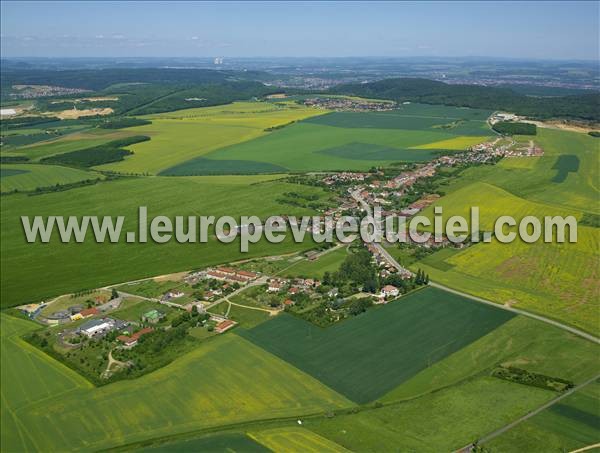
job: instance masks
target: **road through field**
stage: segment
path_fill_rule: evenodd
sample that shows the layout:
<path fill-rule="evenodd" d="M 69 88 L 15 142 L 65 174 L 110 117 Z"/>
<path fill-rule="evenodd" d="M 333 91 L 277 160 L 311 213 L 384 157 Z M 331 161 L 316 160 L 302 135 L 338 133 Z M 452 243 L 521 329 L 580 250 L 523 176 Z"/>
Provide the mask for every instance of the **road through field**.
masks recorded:
<path fill-rule="evenodd" d="M 508 311 L 535 319 L 539 321 L 547 323 L 593 342 L 600 345 L 600 338 L 576 328 L 567 325 L 555 320 L 536 314 L 523 310 L 503 305 L 457 290 L 453 289 L 441 284 L 430 281 L 429 285 L 475 301 Z M 406 271 L 406 269 L 398 263 L 380 243 L 373 243 L 381 255 L 392 265 L 400 271 Z M 363 208 L 369 215 L 372 215 L 372 209 L 360 195 L 359 191 L 355 191 L 351 195 Z"/>
<path fill-rule="evenodd" d="M 478 444 L 482 444 L 491 440 L 516 426 L 521 423 L 536 415 L 567 397 L 580 390 L 600 378 L 600 374 L 598 374 L 593 377 L 565 392 L 534 410 L 514 421 L 496 430 L 480 439 L 479 440 Z M 470 451 L 473 446 L 472 444 L 457 451 Z"/>

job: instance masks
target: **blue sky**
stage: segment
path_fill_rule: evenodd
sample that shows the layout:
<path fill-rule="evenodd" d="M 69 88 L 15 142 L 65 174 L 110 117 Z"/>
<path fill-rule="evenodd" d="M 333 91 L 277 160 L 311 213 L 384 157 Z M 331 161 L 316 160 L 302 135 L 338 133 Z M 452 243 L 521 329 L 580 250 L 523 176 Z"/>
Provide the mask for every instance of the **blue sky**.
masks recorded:
<path fill-rule="evenodd" d="M 379 3 L 347 2 L 168 2 L 17 2 L 2 0 L 1 5 L 1 56 L 95 57 L 114 56 L 232 57 L 273 56 L 378 56 L 399 57 L 422 56 L 482 56 L 551 59 L 599 59 L 599 2 L 383 2 Z"/>

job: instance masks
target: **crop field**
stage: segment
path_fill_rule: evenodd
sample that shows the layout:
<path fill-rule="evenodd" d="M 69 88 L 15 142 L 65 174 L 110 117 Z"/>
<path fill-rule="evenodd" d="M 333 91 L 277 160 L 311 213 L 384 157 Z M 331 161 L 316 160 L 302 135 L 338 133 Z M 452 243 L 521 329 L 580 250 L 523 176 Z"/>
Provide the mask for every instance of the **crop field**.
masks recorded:
<path fill-rule="evenodd" d="M 380 397 L 423 369 L 464 347 L 512 318 L 513 314 L 469 301 L 453 294 L 431 288 L 427 288 L 383 306 L 325 329 L 320 328 L 290 315 L 284 314 L 249 331 L 240 331 L 239 334 L 299 368 L 356 402 L 365 403 Z"/>
<path fill-rule="evenodd" d="M 291 171 L 336 170 L 365 170 L 374 165 L 382 165 L 400 161 L 421 161 L 430 159 L 441 150 L 462 150 L 471 145 L 485 140 L 491 133 L 485 122 L 488 112 L 448 107 L 416 106 L 405 106 L 398 112 L 337 112 L 314 116 L 274 131 L 267 135 L 230 146 L 223 146 L 163 171 L 167 175 L 182 175 L 224 172 L 239 173 L 254 171 L 269 172 L 281 168 Z M 260 163 L 276 166 L 275 168 L 261 167 Z"/>
<path fill-rule="evenodd" d="M 519 451 L 571 451 L 592 445 L 597 444 L 600 438 L 600 410 L 598 404 L 600 397 L 600 382 L 596 381 L 554 405 L 508 431 L 485 445 L 497 451 L 517 451 L 516 445 Z"/>
<path fill-rule="evenodd" d="M 185 161 L 203 156 L 214 150 L 269 134 L 265 129 L 281 126 L 314 115 L 322 114 L 322 111 L 296 106 L 277 107 L 271 104 L 254 102 L 237 102 L 227 106 L 211 107 L 203 109 L 192 109 L 142 117 L 153 122 L 149 125 L 128 128 L 128 132 L 138 135 L 147 135 L 151 137 L 151 141 L 134 145 L 127 148 L 135 153 L 121 162 L 102 165 L 99 169 L 128 173 L 147 173 L 156 174 Z M 228 169 L 219 173 L 244 173 L 244 171 L 232 171 Z"/>
<path fill-rule="evenodd" d="M 484 435 L 501 427 L 551 399 L 554 394 L 549 391 L 525 386 L 489 377 L 478 377 L 424 396 L 407 401 L 391 404 L 378 408 L 371 408 L 355 413 L 350 413 L 329 418 L 305 419 L 304 427 L 350 450 L 363 452 L 402 451 L 437 452 L 458 450 Z"/>
<path fill-rule="evenodd" d="M 282 243 L 275 245 L 263 240 L 250 246 L 248 254 L 241 254 L 238 241 L 224 245 L 210 234 L 207 244 L 181 244 L 173 240 L 166 244 L 148 243 L 126 243 L 124 231 L 138 231 L 138 206 L 147 206 L 149 218 L 156 215 L 183 216 L 257 215 L 264 218 L 275 213 L 315 214 L 312 210 L 284 205 L 277 201 L 279 194 L 292 191 L 325 197 L 325 193 L 319 188 L 272 181 L 273 177 L 262 176 L 246 177 L 228 176 L 224 177 L 162 178 L 133 178 L 37 196 L 11 195 L 3 199 L 0 244 L 3 260 L 3 271 L 1 277 L 2 305 L 6 307 L 57 295 L 158 275 L 232 261 L 236 259 L 293 252 L 310 248 L 312 243 L 296 244 L 290 238 Z M 99 244 L 92 240 L 79 243 L 64 244 L 57 239 L 58 233 L 54 232 L 50 244 L 26 243 L 19 216 L 54 215 L 58 213 L 63 216 L 100 215 L 125 215 L 121 241 L 117 244 Z M 35 284 L 31 284 L 31 277 L 36 274 Z"/>
<path fill-rule="evenodd" d="M 556 318 L 593 333 L 599 333 L 598 301 L 600 292 L 597 256 L 600 250 L 598 229 L 580 224 L 578 228 L 577 243 L 543 243 L 526 244 L 518 240 L 510 244 L 501 244 L 494 240 L 489 244 L 480 244 L 463 250 L 445 259 L 442 267 L 426 260 L 410 264 L 413 269 L 421 267 L 437 282 L 504 304 L 509 304 Z M 448 194 L 435 204 L 443 207 L 445 219 L 453 215 L 469 215 L 470 206 L 480 206 L 481 228 L 490 231 L 496 218 L 502 215 L 512 215 L 517 221 L 527 214 L 541 219 L 545 216 L 572 215 L 581 220 L 583 212 L 596 212 L 600 192 L 597 185 L 599 154 L 594 153 L 593 138 L 582 134 L 544 129 L 539 129 L 539 138 L 545 152 L 544 157 L 532 159 L 533 165 L 523 166 L 511 164 L 520 159 L 506 159 L 494 167 L 481 167 L 469 169 L 456 183 L 444 189 Z M 569 172 L 564 181 L 558 183 L 552 180 L 557 171 L 552 169 L 553 163 L 563 155 L 578 155 L 581 164 L 576 172 Z M 423 212 L 429 216 L 433 216 L 433 206 Z"/>
<path fill-rule="evenodd" d="M 340 453 L 347 452 L 348 450 L 318 435 L 311 431 L 301 428 L 275 428 L 273 429 L 256 432 L 251 432 L 249 435 L 254 439 L 267 447 L 272 451 L 280 453 L 292 453 L 296 452 L 317 453 Z"/>
<path fill-rule="evenodd" d="M 120 139 L 132 134 L 121 131 L 97 130 L 96 129 L 75 133 L 46 142 L 10 149 L 11 154 L 26 156 L 32 161 L 36 162 L 46 157 L 92 147 L 104 144 L 116 139 Z"/>
<path fill-rule="evenodd" d="M 163 444 L 153 447 L 145 448 L 135 451 L 142 452 L 178 453 L 195 452 L 217 452 L 240 453 L 268 453 L 272 450 L 270 450 L 246 435 L 239 433 L 229 433 L 225 434 L 219 434 L 195 439 Z"/>
<path fill-rule="evenodd" d="M 389 403 L 408 400 L 452 386 L 478 375 L 489 375 L 492 369 L 499 364 L 517 367 L 532 372 L 569 380 L 578 385 L 598 373 L 597 363 L 598 345 L 546 324 L 524 316 L 516 316 L 491 332 L 418 373 L 392 390 L 380 399 L 385 403 Z"/>
<path fill-rule="evenodd" d="M 37 188 L 53 186 L 57 184 L 66 184 L 84 181 L 90 179 L 102 179 L 105 177 L 98 173 L 66 167 L 45 165 L 29 164 L 2 164 L 1 168 L 0 185 L 1 192 L 10 192 L 15 190 L 22 191 L 31 191 Z"/>
<path fill-rule="evenodd" d="M 225 335 L 214 339 L 159 370 L 132 381 L 124 381 L 94 389 L 80 378 L 70 377 L 71 371 L 39 352 L 28 354 L 22 347 L 6 349 L 2 354 L 7 363 L 20 363 L 19 367 L 3 366 L 2 392 L 7 413 L 2 416 L 2 436 L 2 451 L 21 451 L 28 448 L 42 451 L 95 450 L 132 442 L 214 426 L 264 418 L 283 417 L 330 410 L 350 405 L 349 401 L 288 364 L 235 335 Z M 14 334 L 27 330 L 19 323 L 11 322 Z"/>
<path fill-rule="evenodd" d="M 319 257 L 315 260 L 300 260 L 282 272 L 283 276 L 294 277 L 298 277 L 322 279 L 325 272 L 336 272 L 348 254 L 347 248 L 343 246 L 335 250 L 330 251 Z"/>

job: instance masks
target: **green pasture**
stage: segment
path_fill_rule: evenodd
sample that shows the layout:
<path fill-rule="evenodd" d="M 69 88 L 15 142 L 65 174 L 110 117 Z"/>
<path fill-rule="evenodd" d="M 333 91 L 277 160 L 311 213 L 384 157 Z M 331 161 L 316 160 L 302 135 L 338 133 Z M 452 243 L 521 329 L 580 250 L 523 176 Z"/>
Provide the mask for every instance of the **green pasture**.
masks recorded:
<path fill-rule="evenodd" d="M 29 358 L 22 348 L 8 349 L 8 355 L 2 355 L 6 363 L 26 363 L 23 367 L 2 367 L 9 379 L 2 379 L 2 392 L 6 402 L 3 406 L 7 416 L 2 416 L 2 431 L 11 433 L 2 436 L 2 451 L 22 451 L 27 448 L 42 451 L 82 451 L 97 450 L 166 435 L 173 435 L 198 429 L 253 420 L 284 417 L 324 411 L 350 405 L 350 402 L 309 376 L 235 335 L 224 335 L 202 345 L 163 368 L 135 380 L 119 382 L 99 388 L 92 388 L 83 381 L 52 374 L 54 367 L 69 377 L 72 372 L 37 351 Z M 25 331 L 21 326 L 17 326 L 15 333 Z M 51 365 L 50 371 L 44 367 L 46 363 Z"/>
<path fill-rule="evenodd" d="M 494 378 L 481 376 L 415 399 L 376 407 L 372 406 L 365 410 L 354 413 L 348 411 L 330 418 L 308 419 L 304 420 L 304 427 L 352 451 L 366 452 L 397 451 L 439 452 L 444 451 L 456 451 L 534 409 L 553 397 L 553 393 L 545 390 L 520 385 Z"/>
<path fill-rule="evenodd" d="M 276 107 L 271 104 L 255 102 L 237 102 L 226 106 L 192 109 L 143 117 L 152 121 L 150 125 L 128 128 L 128 132 L 139 135 L 147 135 L 151 137 L 151 141 L 134 145 L 128 147 L 134 154 L 123 161 L 99 166 L 98 169 L 115 171 L 123 173 L 158 173 L 185 161 L 202 156 L 217 149 L 269 134 L 266 129 L 297 121 L 324 112 L 313 109 L 293 107 Z M 244 173 L 244 171 L 228 171 L 228 173 Z M 184 172 L 178 174 L 190 174 Z"/>
<path fill-rule="evenodd" d="M 327 439 L 322 437 L 311 431 L 301 428 L 286 428 L 275 428 L 267 430 L 249 433 L 250 437 L 270 449 L 270 451 L 281 453 L 294 453 L 298 452 L 313 453 L 341 453 L 349 451 L 344 448 Z"/>
<path fill-rule="evenodd" d="M 325 329 L 320 328 L 290 315 L 284 314 L 249 331 L 240 331 L 239 334 L 299 368 L 356 402 L 365 403 L 380 397 L 420 371 L 476 340 L 513 317 L 511 313 L 489 307 L 437 289 L 427 288 Z"/>
<path fill-rule="evenodd" d="M 600 382 L 596 381 L 573 394 L 563 400 L 513 428 L 484 445 L 495 451 L 519 452 L 524 450 L 537 452 L 560 451 L 571 451 L 597 444 L 600 438 Z"/>
<path fill-rule="evenodd" d="M 135 451 L 147 453 L 157 452 L 164 453 L 184 453 L 193 451 L 198 452 L 211 452 L 216 453 L 220 452 L 235 453 L 268 453 L 272 450 L 270 450 L 246 435 L 239 433 L 227 433 L 207 436 L 196 439 L 186 440 L 162 444 L 152 447 L 145 448 Z"/>
<path fill-rule="evenodd" d="M 15 190 L 22 191 L 32 191 L 39 187 L 40 188 L 54 186 L 57 184 L 63 185 L 93 179 L 103 179 L 104 176 L 95 172 L 66 167 L 51 165 L 27 164 L 2 164 L 0 168 L 1 173 L 0 180 L 0 188 L 1 192 L 10 192 Z"/>
<path fill-rule="evenodd" d="M 322 279 L 325 272 L 336 272 L 348 254 L 348 251 L 345 245 L 334 250 L 328 251 L 314 260 L 307 260 L 305 259 L 296 261 L 294 264 L 282 271 L 282 275 L 288 277 L 298 277 Z"/>
<path fill-rule="evenodd" d="M 268 180 L 274 178 L 265 176 L 245 177 L 228 176 L 223 177 L 161 178 L 131 178 L 54 193 L 32 196 L 17 194 L 3 198 L 2 208 L 0 246 L 3 270 L 1 277 L 2 305 L 6 307 L 71 292 L 122 282 L 247 258 L 293 252 L 310 248 L 312 243 L 295 244 L 290 237 L 281 244 L 272 244 L 264 240 L 250 245 L 248 253 L 240 253 L 239 241 L 227 244 L 217 241 L 213 228 L 207 243 L 180 243 L 173 239 L 165 244 L 154 243 L 149 236 L 147 243 L 125 243 L 125 231 L 138 232 L 138 206 L 147 206 L 149 219 L 156 215 L 175 216 L 230 216 L 255 215 L 265 218 L 276 213 L 297 215 L 314 214 L 310 209 L 294 208 L 276 201 L 282 193 L 291 191 L 327 197 L 323 189 Z M 26 243 L 20 216 L 52 215 L 73 216 L 91 215 L 108 216 L 125 216 L 120 243 L 95 243 L 90 230 L 84 243 L 62 243 L 58 238 L 58 231 L 54 231 L 50 243 Z M 36 275 L 35 284 L 31 284 L 31 275 Z"/>

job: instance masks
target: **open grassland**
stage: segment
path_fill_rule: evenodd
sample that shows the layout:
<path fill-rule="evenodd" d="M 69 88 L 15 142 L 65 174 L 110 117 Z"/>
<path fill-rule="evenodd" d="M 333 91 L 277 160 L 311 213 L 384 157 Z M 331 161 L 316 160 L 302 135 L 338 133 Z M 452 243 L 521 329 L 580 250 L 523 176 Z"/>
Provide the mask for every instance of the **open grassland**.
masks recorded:
<path fill-rule="evenodd" d="M 163 444 L 135 451 L 142 452 L 178 453 L 197 452 L 216 452 L 239 453 L 268 453 L 272 450 L 270 450 L 246 435 L 239 433 L 228 433 L 224 434 L 218 434 L 195 439 Z"/>
<path fill-rule="evenodd" d="M 480 375 L 489 375 L 494 368 L 500 364 L 524 369 L 531 372 L 569 380 L 578 384 L 595 375 L 600 370 L 596 359 L 600 349 L 598 345 L 546 324 L 523 316 L 517 316 L 486 335 L 423 370 L 394 389 L 380 399 L 384 402 L 392 402 L 411 399 L 455 385 L 467 379 Z"/>
<path fill-rule="evenodd" d="M 564 131 L 540 128 L 534 141 L 544 149 L 544 155 L 536 158 L 512 158 L 504 159 L 496 166 L 475 167 L 467 170 L 461 176 L 446 192 L 450 192 L 455 187 L 461 187 L 476 182 L 485 182 L 503 189 L 521 198 L 570 210 L 600 213 L 600 205 L 598 201 L 600 197 L 600 157 L 598 139 L 582 133 Z M 576 168 L 569 163 L 573 158 L 564 159 L 565 156 L 575 156 L 579 163 L 576 171 L 566 171 Z M 558 182 L 554 179 L 562 172 L 565 172 L 563 181 Z"/>
<path fill-rule="evenodd" d="M 423 268 L 433 280 L 484 298 L 551 316 L 598 335 L 600 327 L 599 305 L 600 291 L 597 257 L 600 252 L 600 231 L 596 228 L 578 225 L 577 243 L 545 243 L 541 240 L 531 245 L 518 240 L 510 244 L 502 244 L 494 240 L 489 244 L 479 244 L 445 258 L 441 266 L 426 260 L 411 264 L 413 269 Z M 435 205 L 443 207 L 445 219 L 455 214 L 468 218 L 471 205 L 480 207 L 481 230 L 492 231 L 495 219 L 502 215 L 510 215 L 518 221 L 529 214 L 541 219 L 546 216 L 572 215 L 581 220 L 583 210 L 595 212 L 600 194 L 591 184 L 599 156 L 588 156 L 586 147 L 578 148 L 577 143 L 582 141 L 583 134 L 559 132 L 574 140 L 568 152 L 578 150 L 587 160 L 590 168 L 580 168 L 578 173 L 569 175 L 563 183 L 555 183 L 550 180 L 553 172 L 539 168 L 547 156 L 534 160 L 533 168 L 510 165 L 511 159 L 505 159 L 506 165 L 470 169 L 457 183 L 445 189 L 448 194 Z M 547 196 L 544 192 L 554 190 L 557 184 L 565 188 L 565 198 Z M 563 141 L 552 141 L 556 136 L 547 137 L 550 149 Z M 424 215 L 433 217 L 433 206 L 424 211 Z M 514 180 L 513 172 L 519 174 L 520 182 Z M 515 181 L 513 187 L 506 187 L 509 181 Z M 545 171 L 548 179 L 541 178 Z"/>
<path fill-rule="evenodd" d="M 327 439 L 322 437 L 311 431 L 301 428 L 276 428 L 274 429 L 248 433 L 251 437 L 268 448 L 272 451 L 280 453 L 294 453 L 298 452 L 313 453 L 341 453 L 349 451 Z"/>
<path fill-rule="evenodd" d="M 359 412 L 336 416 L 331 418 L 307 419 L 304 423 L 305 427 L 352 451 L 369 452 L 394 451 L 410 451 L 429 452 L 454 451 L 474 441 L 484 435 L 508 423 L 549 400 L 554 394 L 548 391 L 512 383 L 489 377 L 479 377 L 419 398 Z"/>
<path fill-rule="evenodd" d="M 364 403 L 378 398 L 427 367 L 460 349 L 496 328 L 514 316 L 510 313 L 483 305 L 437 289 L 427 288 L 376 309 L 370 310 L 364 314 L 323 329 L 287 314 L 280 315 L 273 320 L 246 331 L 238 331 L 241 335 L 308 373 L 354 401 Z"/>
<path fill-rule="evenodd" d="M 272 104 L 255 102 L 237 102 L 227 106 L 191 109 L 143 117 L 150 120 L 153 124 L 129 128 L 128 132 L 139 135 L 147 135 L 151 137 L 151 141 L 130 146 L 129 149 L 135 154 L 123 161 L 100 166 L 99 169 L 128 173 L 146 173 L 155 174 L 188 160 L 205 155 L 214 150 L 269 134 L 265 129 L 282 126 L 324 112 L 294 105 L 276 106 Z M 244 171 L 222 171 L 219 173 L 244 173 Z"/>
<path fill-rule="evenodd" d="M 484 446 L 495 451 L 516 452 L 527 451 L 532 452 L 571 451 L 600 443 L 600 382 L 595 382 L 585 387 L 554 405 L 497 437 Z"/>
<path fill-rule="evenodd" d="M 2 305 L 6 307 L 61 294 L 158 275 L 263 255 L 273 255 L 308 249 L 313 243 L 296 244 L 290 238 L 281 244 L 272 244 L 264 240 L 250 246 L 249 253 L 241 254 L 238 241 L 223 245 L 210 232 L 207 244 L 181 244 L 174 240 L 166 244 L 156 244 L 149 238 L 147 243 L 125 243 L 125 231 L 138 231 L 138 206 L 147 206 L 149 219 L 155 215 L 186 216 L 256 215 L 263 218 L 276 214 L 315 214 L 310 209 L 292 208 L 277 201 L 281 193 L 293 191 L 327 197 L 321 189 L 268 180 L 273 178 L 265 176 L 243 177 L 229 176 L 222 177 L 162 178 L 131 178 L 55 193 L 34 196 L 10 195 L 3 199 L 1 220 L 2 284 Z M 55 230 L 49 244 L 27 244 L 19 216 L 49 216 L 58 214 L 64 216 L 99 215 L 126 216 L 119 244 L 95 243 L 90 230 L 84 243 L 61 243 Z"/>
<path fill-rule="evenodd" d="M 11 155 L 18 155 L 25 156 L 34 162 L 53 155 L 65 153 L 92 147 L 102 145 L 111 141 L 123 138 L 134 134 L 130 134 L 126 131 L 112 131 L 106 130 L 94 129 L 87 131 L 68 135 L 52 141 L 11 149 Z"/>
<path fill-rule="evenodd" d="M 38 352 L 29 355 L 20 345 L 3 353 L 3 373 L 13 373 L 2 380 L 3 410 L 7 407 L 8 415 L 2 417 L 2 431 L 11 433 L 2 437 L 2 451 L 66 451 L 95 450 L 167 435 L 172 435 L 197 429 L 264 418 L 275 418 L 321 412 L 350 405 L 350 402 L 309 376 L 235 335 L 223 335 L 204 343 L 198 348 L 157 371 L 132 381 L 123 381 L 100 388 L 92 388 L 60 374 L 70 375 L 70 371 Z M 61 372 L 53 377 L 42 367 L 48 362 Z M 22 333 L 28 329 L 17 325 L 13 334 Z M 22 367 L 6 367 L 11 363 L 22 363 Z M 54 386 L 50 394 L 47 385 Z"/>
<path fill-rule="evenodd" d="M 295 263 L 283 271 L 282 275 L 289 277 L 298 277 L 322 279 L 325 272 L 336 272 L 344 260 L 348 255 L 347 247 L 343 246 L 334 250 L 326 252 L 314 260 L 299 260 Z"/>
<path fill-rule="evenodd" d="M 401 161 L 424 161 L 432 158 L 441 150 L 461 150 L 472 144 L 482 142 L 491 133 L 485 122 L 487 112 L 448 107 L 439 109 L 428 106 L 402 106 L 401 110 L 388 112 L 337 112 L 311 117 L 254 140 L 223 147 L 168 169 L 163 173 L 175 175 L 218 173 L 239 173 L 255 171 L 273 172 L 280 168 L 296 171 L 331 170 L 365 170 L 374 165 L 384 165 Z"/>
<path fill-rule="evenodd" d="M 24 164 L 2 164 L 0 168 L 1 173 L 0 180 L 0 188 L 1 192 L 24 191 L 31 191 L 40 188 L 52 186 L 59 184 L 68 184 L 93 179 L 103 179 L 104 176 L 95 172 L 87 171 L 66 167 L 50 165 Z"/>

